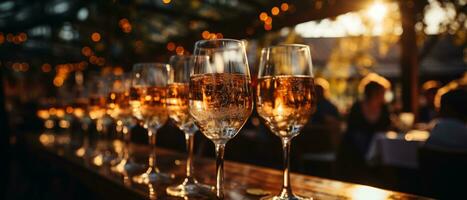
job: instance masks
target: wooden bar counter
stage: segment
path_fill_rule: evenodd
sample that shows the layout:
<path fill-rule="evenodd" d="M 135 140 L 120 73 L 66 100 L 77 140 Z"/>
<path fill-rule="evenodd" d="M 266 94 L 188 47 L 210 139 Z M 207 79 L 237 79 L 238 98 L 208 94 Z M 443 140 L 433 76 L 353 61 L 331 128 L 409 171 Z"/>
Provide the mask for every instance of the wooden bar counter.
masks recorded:
<path fill-rule="evenodd" d="M 112 172 L 108 166 L 100 165 L 99 160 L 87 161 L 75 155 L 75 151 L 68 147 L 69 137 L 63 136 L 55 136 L 51 134 L 39 135 L 29 135 L 24 138 L 23 145 L 28 153 L 37 158 L 57 165 L 67 173 L 80 181 L 94 192 L 98 193 L 105 199 L 184 199 L 168 196 L 165 192 L 165 188 L 169 185 L 179 183 L 185 172 L 185 155 L 161 148 L 157 148 L 157 158 L 158 166 L 161 172 L 167 173 L 174 177 L 171 183 L 147 186 L 148 185 L 132 183 L 131 178 L 125 178 L 121 175 Z M 428 198 L 397 192 L 390 191 L 363 185 L 354 184 L 298 174 L 292 174 L 291 178 L 294 191 L 297 194 L 311 196 L 315 199 L 357 199 L 372 200 L 395 199 L 428 199 Z M 267 193 L 275 194 L 279 191 L 282 180 L 282 175 L 281 171 L 255 166 L 225 161 L 225 175 L 226 199 L 241 200 L 252 200 L 259 199 Z M 211 185 L 215 184 L 215 160 L 200 158 L 195 158 L 195 175 L 200 182 Z M 132 145 L 132 155 L 139 154 L 144 156 L 149 150 L 147 146 Z M 212 197 L 188 198 L 191 199 L 216 199 Z"/>

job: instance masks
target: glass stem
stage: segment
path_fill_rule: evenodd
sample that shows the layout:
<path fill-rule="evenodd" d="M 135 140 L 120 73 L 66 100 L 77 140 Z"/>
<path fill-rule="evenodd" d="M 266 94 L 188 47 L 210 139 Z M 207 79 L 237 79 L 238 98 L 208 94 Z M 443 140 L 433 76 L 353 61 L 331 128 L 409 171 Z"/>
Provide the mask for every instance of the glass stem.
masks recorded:
<path fill-rule="evenodd" d="M 150 128 L 148 128 L 149 143 L 151 151 L 150 156 L 148 162 L 149 167 L 152 168 L 156 169 L 156 132 L 158 131 Z"/>
<path fill-rule="evenodd" d="M 290 145 L 291 139 L 289 138 L 284 137 L 282 138 L 281 138 L 283 150 L 283 184 L 280 196 L 293 196 L 292 191 L 292 189 L 290 183 Z"/>
<path fill-rule="evenodd" d="M 129 126 L 125 125 L 124 124 L 124 129 L 126 129 L 127 130 L 122 130 L 123 137 L 124 143 L 124 157 L 125 159 L 129 159 L 129 151 L 131 139 L 130 130 L 131 130 Z"/>
<path fill-rule="evenodd" d="M 193 159 L 194 141 L 194 134 L 185 134 L 186 143 L 186 147 L 188 152 L 188 155 L 186 163 L 186 175 L 188 179 L 191 179 L 193 175 L 193 171 L 192 173 L 193 167 Z"/>
<path fill-rule="evenodd" d="M 224 156 L 225 144 L 221 143 L 219 144 L 215 144 L 216 154 L 216 195 L 218 199 L 224 199 L 224 187 L 223 183 L 224 175 Z"/>

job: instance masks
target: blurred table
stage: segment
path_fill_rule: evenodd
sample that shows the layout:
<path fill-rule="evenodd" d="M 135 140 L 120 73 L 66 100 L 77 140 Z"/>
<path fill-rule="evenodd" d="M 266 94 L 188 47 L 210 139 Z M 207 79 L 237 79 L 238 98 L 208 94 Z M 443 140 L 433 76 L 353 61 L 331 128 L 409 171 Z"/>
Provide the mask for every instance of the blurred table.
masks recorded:
<path fill-rule="evenodd" d="M 421 147 L 428 138 L 430 134 L 426 131 L 413 130 L 404 134 L 391 131 L 383 133 L 377 133 L 373 138 L 366 156 L 367 161 L 372 165 L 379 165 L 395 167 L 409 168 L 414 169 L 418 168 L 418 158 L 417 154 L 419 147 Z"/>
<path fill-rule="evenodd" d="M 48 135 L 27 135 L 22 143 L 27 152 L 36 158 L 58 165 L 75 178 L 107 199 L 149 199 L 149 190 L 154 191 L 158 199 L 183 199 L 167 196 L 165 192 L 166 185 L 154 185 L 150 187 L 124 181 L 122 176 L 111 172 L 108 167 L 94 165 L 79 158 L 66 146 L 70 141 L 69 137 Z M 429 199 L 423 197 L 380 189 L 368 186 L 348 183 L 298 174 L 292 174 L 292 183 L 295 193 L 312 196 L 316 199 L 370 199 L 375 200 L 382 199 Z M 226 161 L 225 166 L 226 199 L 243 200 L 258 199 L 263 196 L 250 194 L 251 189 L 259 189 L 266 193 L 277 194 L 281 186 L 282 178 L 281 171 L 255 166 Z M 165 149 L 157 149 L 158 157 L 158 165 L 161 171 L 180 177 L 185 173 L 184 155 Z M 200 182 L 212 185 L 215 183 L 215 161 L 210 159 L 195 158 L 195 174 Z M 149 147 L 138 145 L 135 150 L 146 154 Z M 175 178 L 173 183 L 178 183 L 181 179 Z M 192 199 L 214 199 L 210 198 L 189 198 Z"/>

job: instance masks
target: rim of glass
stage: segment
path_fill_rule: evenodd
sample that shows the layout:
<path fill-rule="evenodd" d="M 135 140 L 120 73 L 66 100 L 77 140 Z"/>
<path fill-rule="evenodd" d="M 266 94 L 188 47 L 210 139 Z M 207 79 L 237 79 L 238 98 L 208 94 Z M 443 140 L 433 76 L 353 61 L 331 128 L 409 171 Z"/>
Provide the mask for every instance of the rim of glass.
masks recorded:
<path fill-rule="evenodd" d="M 273 49 L 282 48 L 294 48 L 292 47 L 301 48 L 305 48 L 310 49 L 310 46 L 309 45 L 301 44 L 277 44 L 279 45 L 267 46 L 269 47 L 265 47 L 261 50 L 264 51 Z"/>
<path fill-rule="evenodd" d="M 235 47 L 221 47 L 223 48 L 215 47 L 202 47 L 198 46 L 198 45 L 211 42 L 219 41 L 240 43 L 241 44 L 244 46 L 244 42 L 241 40 L 225 38 L 221 39 L 217 39 L 205 40 L 200 40 L 195 43 L 195 49 L 208 49 L 213 50 L 211 49 L 226 50 L 236 49 L 241 46 Z"/>
<path fill-rule="evenodd" d="M 137 63 L 133 64 L 133 67 L 140 66 L 161 66 L 165 67 L 169 65 L 168 63 L 156 62 L 150 63 L 152 62 L 147 62 L 143 63 Z"/>

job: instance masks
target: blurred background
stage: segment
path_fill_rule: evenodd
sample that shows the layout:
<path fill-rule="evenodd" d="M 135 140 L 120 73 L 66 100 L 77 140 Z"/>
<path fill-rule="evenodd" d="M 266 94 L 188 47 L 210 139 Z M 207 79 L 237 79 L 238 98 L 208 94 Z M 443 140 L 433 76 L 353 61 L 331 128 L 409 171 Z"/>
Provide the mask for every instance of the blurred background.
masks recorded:
<path fill-rule="evenodd" d="M 22 192 L 34 190 L 34 176 L 18 173 L 20 168 L 28 168 L 16 143 L 18 137 L 26 133 L 41 134 L 44 127 L 60 130 L 69 128 L 70 123 L 49 123 L 38 111 L 48 105 L 56 103 L 60 97 L 70 96 L 76 88 L 86 84 L 86 77 L 92 73 L 117 75 L 130 71 L 133 64 L 141 62 L 167 62 L 171 55 L 191 55 L 195 41 L 224 38 L 244 39 L 246 43 L 253 87 L 255 87 L 260 52 L 263 47 L 284 43 L 299 43 L 310 45 L 318 103 L 316 112 L 294 142 L 292 153 L 292 170 L 296 172 L 429 196 L 440 195 L 421 182 L 444 183 L 441 179 L 429 179 L 434 172 L 445 172 L 458 163 L 465 163 L 463 156 L 454 156 L 450 151 L 467 152 L 466 113 L 465 89 L 467 84 L 467 1 L 463 0 L 297 0 L 293 1 L 261 0 L 104 0 L 97 1 L 77 0 L 0 1 L 0 70 L 1 74 L 0 103 L 2 146 L 7 163 L 1 171 L 10 176 L 0 188 L 8 190 L 9 199 L 28 198 Z M 266 128 L 255 111 L 238 136 L 229 142 L 225 159 L 280 169 L 281 161 L 280 140 Z M 423 163 L 438 162 L 430 153 L 424 161 L 420 148 L 425 147 L 437 124 L 445 119 L 454 119 L 457 124 L 440 131 L 460 134 L 443 134 L 439 142 L 433 137 L 432 145 L 448 150 L 447 155 L 453 156 L 450 165 L 435 169 L 423 167 Z M 184 152 L 183 134 L 170 122 L 159 132 L 158 146 Z M 213 157 L 213 144 L 198 133 L 196 150 L 199 155 Z M 144 143 L 146 134 L 135 131 L 133 142 Z M 447 93 L 454 93 L 454 97 L 442 98 Z M 46 109 L 48 116 L 55 112 Z M 374 107 L 378 114 L 371 114 Z"/>

